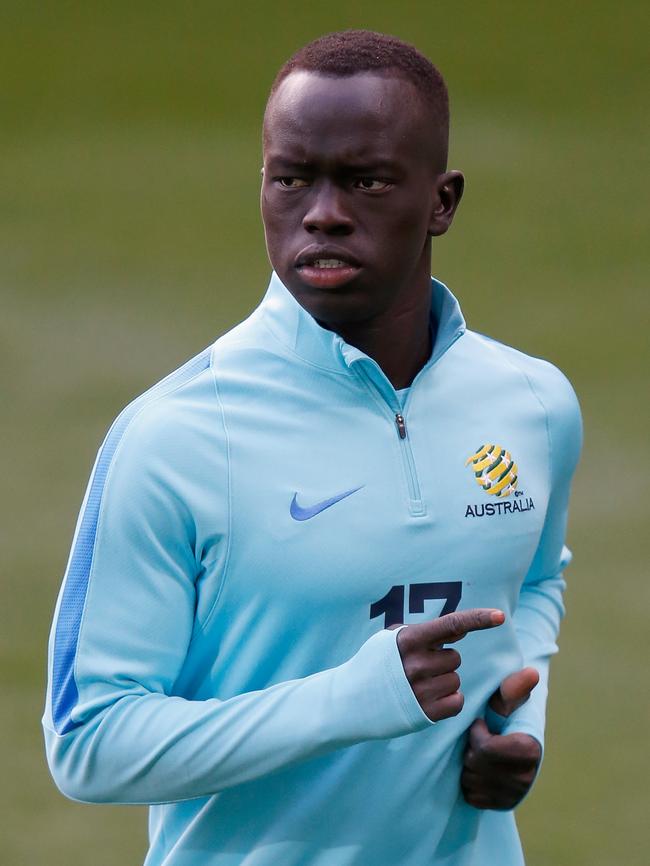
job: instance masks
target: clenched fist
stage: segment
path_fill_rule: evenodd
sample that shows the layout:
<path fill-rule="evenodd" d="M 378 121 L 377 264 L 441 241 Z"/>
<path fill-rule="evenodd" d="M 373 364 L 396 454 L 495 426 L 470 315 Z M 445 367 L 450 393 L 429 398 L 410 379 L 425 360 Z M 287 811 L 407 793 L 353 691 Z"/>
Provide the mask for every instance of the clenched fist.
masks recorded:
<path fill-rule="evenodd" d="M 461 786 L 466 801 L 475 808 L 505 810 L 512 809 L 525 795 L 533 783 L 541 757 L 541 747 L 538 741 L 528 734 L 514 733 L 503 735 L 491 733 L 483 719 L 477 719 L 471 727 L 464 759 Z M 489 702 L 491 709 L 502 716 L 508 716 L 526 701 L 540 677 L 534 668 L 525 668 L 505 678 Z"/>
<path fill-rule="evenodd" d="M 502 611 L 493 609 L 472 609 L 457 611 L 421 624 L 410 625 L 402 628 L 397 636 L 397 642 L 405 673 L 413 691 L 423 711 L 433 722 L 457 715 L 462 709 L 464 699 L 459 689 L 461 680 L 456 672 L 461 663 L 461 656 L 456 650 L 444 648 L 444 644 L 457 642 L 473 631 L 491 628 L 501 625 L 506 618 Z"/>

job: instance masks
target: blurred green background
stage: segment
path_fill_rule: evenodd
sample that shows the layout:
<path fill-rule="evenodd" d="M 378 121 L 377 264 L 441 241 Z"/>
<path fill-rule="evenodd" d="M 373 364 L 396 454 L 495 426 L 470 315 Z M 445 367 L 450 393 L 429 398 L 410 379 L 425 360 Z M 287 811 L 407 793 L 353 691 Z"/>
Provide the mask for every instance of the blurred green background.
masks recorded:
<path fill-rule="evenodd" d="M 647 141 L 648 33 L 642 2 L 358 2 L 300 3 L 148 2 L 38 2 L 3 0 L 0 10 L 0 375 L 2 450 L 0 649 L 1 711 L 0 860 L 9 866 L 141 863 L 146 845 L 144 809 L 73 805 L 56 792 L 45 767 L 39 723 L 43 698 L 47 632 L 81 497 L 97 446 L 111 420 L 125 403 L 232 325 L 256 304 L 269 277 L 258 210 L 260 116 L 276 68 L 299 45 L 323 32 L 355 26 L 383 30 L 413 41 L 441 67 L 450 85 L 453 112 L 452 167 L 466 171 L 467 193 L 451 234 L 435 244 L 433 271 L 460 296 L 470 326 L 558 363 L 571 378 L 582 401 L 586 431 L 584 458 L 576 481 L 570 543 L 574 550 L 560 654 L 553 667 L 546 764 L 534 794 L 519 813 L 529 866 L 639 866 L 648 862 L 643 838 L 649 814 L 647 743 L 648 485 L 642 455 L 647 453 L 648 303 Z"/>

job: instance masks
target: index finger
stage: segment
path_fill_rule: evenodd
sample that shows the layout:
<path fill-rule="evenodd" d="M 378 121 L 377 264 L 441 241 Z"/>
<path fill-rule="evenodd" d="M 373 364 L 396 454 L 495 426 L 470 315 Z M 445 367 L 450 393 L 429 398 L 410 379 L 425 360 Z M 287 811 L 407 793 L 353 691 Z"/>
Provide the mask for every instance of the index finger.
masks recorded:
<path fill-rule="evenodd" d="M 450 643 L 460 640 L 470 632 L 492 628 L 499 626 L 505 621 L 505 614 L 498 609 L 477 608 L 452 612 L 422 625 L 426 626 L 426 641 L 433 645 L 439 646 L 445 643 Z"/>

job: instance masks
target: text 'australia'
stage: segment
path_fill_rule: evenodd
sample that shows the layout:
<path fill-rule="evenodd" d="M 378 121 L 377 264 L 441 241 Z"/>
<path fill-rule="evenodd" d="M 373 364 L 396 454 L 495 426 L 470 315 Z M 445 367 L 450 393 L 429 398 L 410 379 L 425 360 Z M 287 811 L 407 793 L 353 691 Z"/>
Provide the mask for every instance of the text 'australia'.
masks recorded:
<path fill-rule="evenodd" d="M 465 513 L 465 517 L 481 517 L 498 515 L 517 512 L 524 512 L 536 509 L 532 498 L 526 498 L 522 500 L 517 499 L 510 501 L 502 501 L 491 503 L 476 505 L 468 505 Z"/>

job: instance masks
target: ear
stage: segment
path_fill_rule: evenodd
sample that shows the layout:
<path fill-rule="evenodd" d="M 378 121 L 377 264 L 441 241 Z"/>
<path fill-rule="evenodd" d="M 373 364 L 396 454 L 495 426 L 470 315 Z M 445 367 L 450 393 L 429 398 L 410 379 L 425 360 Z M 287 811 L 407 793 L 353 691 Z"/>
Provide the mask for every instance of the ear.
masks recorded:
<path fill-rule="evenodd" d="M 451 171 L 438 175 L 435 181 L 433 208 L 430 219 L 428 231 L 429 236 L 440 236 L 448 230 L 462 196 L 464 187 L 464 175 L 459 171 Z"/>

